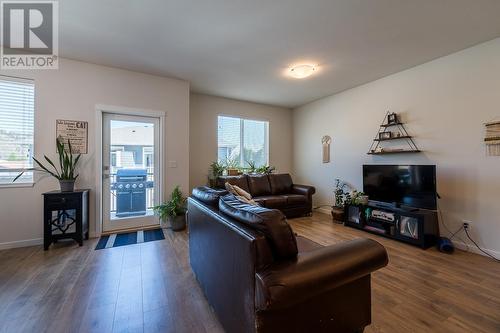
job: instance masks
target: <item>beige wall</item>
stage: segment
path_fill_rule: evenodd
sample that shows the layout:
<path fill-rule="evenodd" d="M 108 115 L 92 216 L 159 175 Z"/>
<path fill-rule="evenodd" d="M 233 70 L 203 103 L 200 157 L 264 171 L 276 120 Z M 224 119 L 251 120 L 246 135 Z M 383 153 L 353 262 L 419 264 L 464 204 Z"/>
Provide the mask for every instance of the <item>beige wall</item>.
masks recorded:
<path fill-rule="evenodd" d="M 487 157 L 485 153 L 483 123 L 495 118 L 500 120 L 500 39 L 491 41 L 370 83 L 314 102 L 294 110 L 294 171 L 301 182 L 313 184 L 317 187 L 316 204 L 332 204 L 332 194 L 334 179 L 338 177 L 355 185 L 358 189 L 362 188 L 362 164 L 437 164 L 437 190 L 442 198 L 440 204 L 447 225 L 453 230 L 458 230 L 463 219 L 472 221 L 472 235 L 483 247 L 500 253 L 500 157 Z M 366 154 L 387 110 L 398 112 L 407 124 L 407 130 L 416 137 L 416 143 L 425 153 L 400 155 L 370 156 Z M 332 163 L 322 165 L 320 139 L 325 133 L 333 138 Z M 448 235 L 445 229 L 441 228 L 442 235 Z"/>
<path fill-rule="evenodd" d="M 191 94 L 190 104 L 190 188 L 207 184 L 207 176 L 210 163 L 217 159 L 217 118 L 218 114 L 231 115 L 246 118 L 269 121 L 270 144 L 269 149 L 270 165 L 274 165 L 279 172 L 290 172 L 292 163 L 292 118 L 290 109 L 274 107 L 258 104 L 199 94 Z"/>
<path fill-rule="evenodd" d="M 91 231 L 95 231 L 95 221 L 94 196 L 96 184 L 95 155 L 96 104 L 112 105 L 125 107 L 166 111 L 166 161 L 177 161 L 177 168 L 167 168 L 163 189 L 168 192 L 177 183 L 185 190 L 189 187 L 189 84 L 184 81 L 148 75 L 75 61 L 61 59 L 59 70 L 11 71 L 0 71 L 1 74 L 35 79 L 35 155 L 40 156 L 46 153 L 50 158 L 55 156 L 55 119 L 83 120 L 89 122 L 89 154 L 83 156 L 77 188 L 91 188 Z M 57 180 L 46 177 L 37 182 L 33 188 L 0 188 L 0 248 L 34 244 L 39 243 L 42 237 L 42 202 L 41 193 L 58 188 Z"/>

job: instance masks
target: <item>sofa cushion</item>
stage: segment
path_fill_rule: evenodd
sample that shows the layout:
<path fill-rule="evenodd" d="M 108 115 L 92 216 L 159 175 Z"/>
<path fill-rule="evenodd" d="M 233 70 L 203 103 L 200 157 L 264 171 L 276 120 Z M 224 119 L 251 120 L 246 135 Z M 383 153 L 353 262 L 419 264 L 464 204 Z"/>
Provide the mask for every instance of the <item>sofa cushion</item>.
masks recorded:
<path fill-rule="evenodd" d="M 271 189 L 268 177 L 267 175 L 249 175 L 248 178 L 248 183 L 251 195 L 254 197 L 259 196 L 267 195 L 271 194 Z"/>
<path fill-rule="evenodd" d="M 296 240 L 292 230 L 288 224 L 284 215 L 279 210 L 272 210 L 258 206 L 249 205 L 238 200 L 231 193 L 220 198 L 219 203 L 219 208 L 221 212 L 250 227 L 263 233 L 270 243 L 273 253 L 277 259 L 286 259 L 295 258 L 298 252 Z"/>
<path fill-rule="evenodd" d="M 307 202 L 308 201 L 306 196 L 298 194 L 286 194 L 282 196 L 285 197 L 287 201 L 287 205 L 290 206 L 297 206 L 306 204 Z"/>
<path fill-rule="evenodd" d="M 276 194 L 280 194 L 291 193 L 293 183 L 290 174 L 270 174 L 268 176 L 271 189 L 271 194 L 276 195 Z"/>
<path fill-rule="evenodd" d="M 206 204 L 211 206 L 218 207 L 218 203 L 221 196 L 228 194 L 229 193 L 225 190 L 218 190 L 205 186 L 200 186 L 202 187 L 197 187 L 193 189 L 192 194 L 193 197 Z"/>
<path fill-rule="evenodd" d="M 287 199 L 285 196 L 275 195 L 274 196 L 268 195 L 270 196 L 265 196 L 255 197 L 254 200 L 263 206 L 267 208 L 274 209 L 284 208 L 287 204 Z"/>
<path fill-rule="evenodd" d="M 225 188 L 225 184 L 226 182 L 232 185 L 235 185 L 247 192 L 250 192 L 248 184 L 247 175 L 242 175 L 240 176 L 226 176 L 218 177 L 217 180 L 217 187 L 220 188 Z"/>

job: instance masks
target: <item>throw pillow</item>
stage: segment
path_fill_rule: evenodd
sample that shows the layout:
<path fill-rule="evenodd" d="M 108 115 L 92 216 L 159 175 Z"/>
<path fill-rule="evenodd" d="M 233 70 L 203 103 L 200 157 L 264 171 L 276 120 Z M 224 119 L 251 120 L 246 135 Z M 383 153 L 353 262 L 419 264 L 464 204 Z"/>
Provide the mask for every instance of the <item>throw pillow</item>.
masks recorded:
<path fill-rule="evenodd" d="M 249 199 L 243 196 L 235 195 L 236 199 L 237 199 L 242 202 L 252 205 L 257 206 L 259 206 L 259 204 L 253 200 L 251 199 Z"/>
<path fill-rule="evenodd" d="M 237 192 L 237 195 L 244 197 L 249 200 L 252 200 L 252 198 L 251 194 L 244 190 L 238 186 L 234 185 L 232 185 L 233 189 Z"/>

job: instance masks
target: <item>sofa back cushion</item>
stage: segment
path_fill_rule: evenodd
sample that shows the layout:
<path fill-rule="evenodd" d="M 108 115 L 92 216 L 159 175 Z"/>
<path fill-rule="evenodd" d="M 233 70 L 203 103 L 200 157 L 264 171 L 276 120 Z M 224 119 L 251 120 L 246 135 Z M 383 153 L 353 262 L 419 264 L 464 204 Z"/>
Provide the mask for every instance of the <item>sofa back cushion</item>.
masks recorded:
<path fill-rule="evenodd" d="M 219 208 L 218 207 L 218 205 L 220 197 L 225 195 L 228 194 L 228 191 L 224 190 L 213 189 L 209 187 L 205 186 L 201 186 L 193 189 L 192 194 L 193 197 L 202 202 L 210 206 Z"/>
<path fill-rule="evenodd" d="M 275 195 L 280 194 L 287 194 L 292 192 L 292 187 L 293 183 L 290 174 L 271 174 L 268 176 L 271 189 L 271 194 Z"/>
<path fill-rule="evenodd" d="M 225 184 L 226 182 L 232 185 L 235 185 L 247 192 L 251 192 L 250 191 L 248 183 L 248 176 L 246 175 L 242 175 L 238 176 L 222 176 L 217 178 L 217 187 L 223 189 L 225 189 Z"/>
<path fill-rule="evenodd" d="M 252 196 L 253 197 L 266 195 L 270 195 L 271 193 L 271 189 L 268 177 L 267 175 L 249 175 L 248 178 L 248 182 L 250 191 L 249 191 Z"/>
<path fill-rule="evenodd" d="M 262 232 L 269 241 L 274 257 L 278 260 L 295 258 L 298 252 L 296 238 L 284 215 L 279 210 L 272 210 L 258 206 L 249 205 L 238 200 L 231 193 L 220 198 L 219 203 L 220 212 L 227 215 L 251 228 Z"/>

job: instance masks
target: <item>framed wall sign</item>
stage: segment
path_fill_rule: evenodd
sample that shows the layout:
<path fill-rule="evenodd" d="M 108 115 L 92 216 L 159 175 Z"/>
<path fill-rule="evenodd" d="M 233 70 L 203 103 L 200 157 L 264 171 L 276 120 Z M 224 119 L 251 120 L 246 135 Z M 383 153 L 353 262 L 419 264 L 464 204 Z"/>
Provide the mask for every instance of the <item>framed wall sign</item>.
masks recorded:
<path fill-rule="evenodd" d="M 56 137 L 66 144 L 67 143 L 69 139 L 72 147 L 72 153 L 79 154 L 88 154 L 88 122 L 84 121 L 64 120 L 56 120 Z M 70 148 L 66 145 L 66 149 Z"/>

